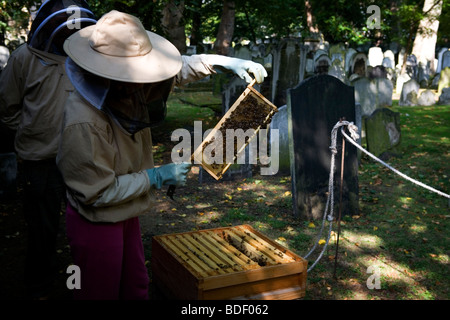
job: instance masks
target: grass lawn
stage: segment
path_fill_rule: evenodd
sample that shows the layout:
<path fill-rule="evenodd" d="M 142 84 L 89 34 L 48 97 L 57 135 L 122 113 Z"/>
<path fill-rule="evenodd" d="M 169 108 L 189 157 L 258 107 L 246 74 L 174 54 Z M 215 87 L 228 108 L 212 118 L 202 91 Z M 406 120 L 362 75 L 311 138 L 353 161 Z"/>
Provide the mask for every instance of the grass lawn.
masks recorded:
<path fill-rule="evenodd" d="M 363 154 L 359 168 L 360 212 L 344 217 L 341 226 L 338 261 L 336 278 L 333 277 L 334 260 L 337 229 L 334 225 L 330 243 L 322 259 L 309 274 L 306 299 L 450 299 L 448 284 L 450 277 L 450 211 L 447 199 L 428 191 L 405 180 Z M 209 185 L 193 184 L 190 190 L 179 195 L 186 205 L 177 208 L 177 219 L 161 222 L 161 228 L 182 224 L 186 231 L 247 223 L 302 256 L 311 248 L 320 229 L 321 221 L 310 221 L 292 216 L 291 180 L 289 176 L 268 177 L 255 174 L 252 179 Z M 449 175 L 450 149 L 450 106 L 414 107 L 399 107 L 395 100 L 392 110 L 401 113 L 401 144 L 398 150 L 401 157 L 388 159 L 391 165 L 411 177 L 446 193 L 450 191 Z M 192 126 L 193 120 L 202 120 L 212 127 L 217 121 L 212 110 L 180 102 L 180 94 L 170 101 L 167 122 L 176 121 L 176 127 Z M 380 280 L 380 289 L 368 289 L 367 282 L 375 271 Z M 157 157 L 162 160 L 168 147 L 167 143 L 161 152 L 155 149 Z M 310 266 L 318 255 L 309 256 Z"/>

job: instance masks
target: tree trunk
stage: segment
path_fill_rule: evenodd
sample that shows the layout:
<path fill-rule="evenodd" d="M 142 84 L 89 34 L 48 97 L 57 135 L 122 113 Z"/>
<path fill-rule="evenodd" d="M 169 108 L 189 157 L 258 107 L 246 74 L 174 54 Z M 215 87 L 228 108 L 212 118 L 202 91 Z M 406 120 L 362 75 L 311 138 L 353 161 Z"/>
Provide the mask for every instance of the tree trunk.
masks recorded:
<path fill-rule="evenodd" d="M 319 30 L 315 22 L 315 20 L 312 12 L 312 8 L 309 0 L 305 0 L 305 4 L 306 20 L 308 31 L 309 31 L 311 35 L 318 34 L 319 32 Z"/>
<path fill-rule="evenodd" d="M 439 17 L 442 11 L 443 0 L 425 0 L 423 10 L 425 17 L 420 22 L 413 45 L 412 52 L 417 58 L 417 60 L 425 64 L 429 63 L 433 74 L 437 68 L 434 65 L 436 41 L 437 41 L 437 34 L 439 26 Z"/>
<path fill-rule="evenodd" d="M 232 40 L 234 31 L 235 13 L 235 1 L 224 0 L 222 14 L 218 32 L 217 35 L 217 39 L 215 45 L 215 50 L 217 54 L 228 55 Z"/>
<path fill-rule="evenodd" d="M 196 46 L 201 43 L 202 43 L 202 36 L 200 32 L 200 28 L 202 23 L 202 17 L 200 13 L 200 11 L 194 11 L 192 17 L 192 27 L 190 39 L 190 45 Z M 195 0 L 195 4 L 197 8 L 201 7 L 201 0 Z"/>
<path fill-rule="evenodd" d="M 185 27 L 183 17 L 185 6 L 184 0 L 180 0 L 178 6 L 175 0 L 168 0 L 165 5 L 162 14 L 161 24 L 164 30 L 166 36 L 168 40 L 172 42 L 175 46 L 182 54 L 186 53 L 186 42 Z"/>

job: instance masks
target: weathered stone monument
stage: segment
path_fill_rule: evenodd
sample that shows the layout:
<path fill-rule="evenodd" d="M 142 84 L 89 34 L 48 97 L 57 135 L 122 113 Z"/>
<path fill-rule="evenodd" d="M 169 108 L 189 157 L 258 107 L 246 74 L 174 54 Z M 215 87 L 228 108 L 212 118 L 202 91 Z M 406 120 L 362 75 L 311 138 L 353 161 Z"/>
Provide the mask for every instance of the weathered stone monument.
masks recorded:
<path fill-rule="evenodd" d="M 354 88 L 345 84 L 333 76 L 325 75 L 318 75 L 305 80 L 298 86 L 288 91 L 288 105 L 290 144 L 290 157 L 294 214 L 315 219 L 322 217 L 327 198 L 331 153 L 329 148 L 331 144 L 330 133 L 335 124 L 343 117 L 348 121 L 355 122 L 355 107 Z M 358 164 L 356 148 L 347 142 L 346 148 L 344 176 L 343 201 L 342 214 L 356 214 L 359 208 L 358 203 L 358 175 L 357 168 Z M 340 150 L 336 158 L 336 176 L 339 177 L 340 165 Z M 338 135 L 338 149 L 341 149 L 342 137 Z"/>
<path fill-rule="evenodd" d="M 279 44 L 273 51 L 272 89 L 271 102 L 277 106 L 281 106 L 286 104 L 286 90 L 296 86 L 303 80 L 306 67 L 306 61 L 307 47 L 301 43 L 299 39 L 282 39 Z"/>
<path fill-rule="evenodd" d="M 359 78 L 352 82 L 352 83 L 355 88 L 355 101 L 361 105 L 362 116 L 370 116 L 376 109 L 389 106 L 392 106 L 392 98 L 393 86 L 390 80 L 383 78 L 370 79 L 363 77 L 365 78 Z"/>
<path fill-rule="evenodd" d="M 449 105 L 450 103 L 450 87 L 442 89 L 442 92 L 440 96 L 439 97 L 438 104 L 441 105 Z"/>
<path fill-rule="evenodd" d="M 381 48 L 379 47 L 373 47 L 369 49 L 368 56 L 368 65 L 373 67 L 377 66 L 382 65 L 383 59 L 383 53 Z"/>
<path fill-rule="evenodd" d="M 400 114 L 387 108 L 382 108 L 374 111 L 370 116 L 365 118 L 365 126 L 367 150 L 378 157 L 385 158 L 385 159 L 393 155 L 397 155 L 396 146 L 398 146 L 401 139 L 400 118 Z"/>
<path fill-rule="evenodd" d="M 289 144 L 288 119 L 288 113 L 287 106 L 285 105 L 278 108 L 278 112 L 273 115 L 270 125 L 270 130 L 278 130 L 278 134 L 279 154 L 279 168 L 278 173 L 283 175 L 290 174 L 290 167 Z M 276 138 L 270 134 L 270 146 L 277 142 L 272 140 L 272 138 Z"/>
<path fill-rule="evenodd" d="M 416 106 L 418 102 L 418 95 L 420 86 L 419 85 L 415 79 L 411 79 L 403 84 L 403 85 L 399 102 L 400 107 L 401 106 Z"/>
<path fill-rule="evenodd" d="M 420 94 L 418 100 L 418 105 L 423 106 L 430 106 L 435 104 L 436 102 L 436 97 L 435 93 L 431 90 L 428 89 L 423 91 Z"/>

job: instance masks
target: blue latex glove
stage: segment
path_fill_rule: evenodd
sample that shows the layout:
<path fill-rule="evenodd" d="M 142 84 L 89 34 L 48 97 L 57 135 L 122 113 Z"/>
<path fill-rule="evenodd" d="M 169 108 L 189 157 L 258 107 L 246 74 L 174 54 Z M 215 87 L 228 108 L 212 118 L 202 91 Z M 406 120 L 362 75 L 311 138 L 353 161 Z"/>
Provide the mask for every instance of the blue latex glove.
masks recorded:
<path fill-rule="evenodd" d="M 159 167 L 146 170 L 149 177 L 151 187 L 152 186 L 159 190 L 163 185 L 167 185 L 184 186 L 186 183 L 186 177 L 192 166 L 192 163 L 182 162 L 184 163 L 177 164 L 173 163 L 165 165 Z"/>

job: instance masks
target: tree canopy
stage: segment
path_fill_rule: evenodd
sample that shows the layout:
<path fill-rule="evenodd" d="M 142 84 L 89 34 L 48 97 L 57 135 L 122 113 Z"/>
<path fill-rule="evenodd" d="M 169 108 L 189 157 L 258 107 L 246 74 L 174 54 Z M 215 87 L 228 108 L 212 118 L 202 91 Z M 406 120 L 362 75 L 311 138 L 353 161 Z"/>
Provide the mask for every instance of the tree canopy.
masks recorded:
<path fill-rule="evenodd" d="M 310 14 L 318 29 L 329 43 L 343 42 L 353 46 L 368 44 L 376 45 L 387 44 L 394 41 L 405 47 L 414 39 L 420 22 L 427 13 L 422 10 L 425 0 L 379 0 L 375 2 L 371 0 L 338 0 L 334 1 L 322 0 L 264 0 L 225 0 L 234 4 L 235 12 L 232 41 L 248 40 L 252 41 L 293 36 L 308 37 L 310 32 L 307 19 Z M 194 44 L 207 40 L 213 42 L 217 39 L 224 1 L 202 0 L 134 0 L 130 1 L 116 0 L 90 0 L 88 2 L 98 17 L 113 9 L 123 11 L 139 17 L 146 28 L 155 32 L 167 35 L 168 30 L 162 22 L 163 15 L 173 15 L 175 9 L 180 10 L 181 15 L 177 22 L 177 27 L 184 28 L 184 37 L 191 40 Z M 26 29 L 30 10 L 36 2 L 31 0 L 11 0 L 0 2 L 0 24 L 1 40 L 5 43 L 5 33 L 13 31 L 18 34 L 17 29 Z M 438 45 L 448 46 L 450 30 L 449 24 L 440 23 L 438 35 Z M 375 28 L 369 28 L 368 19 L 372 13 L 368 8 L 374 5 L 379 8 L 379 25 Z M 450 5 L 448 0 L 432 0 L 436 2 L 443 2 L 440 20 L 447 21 L 450 16 Z"/>

